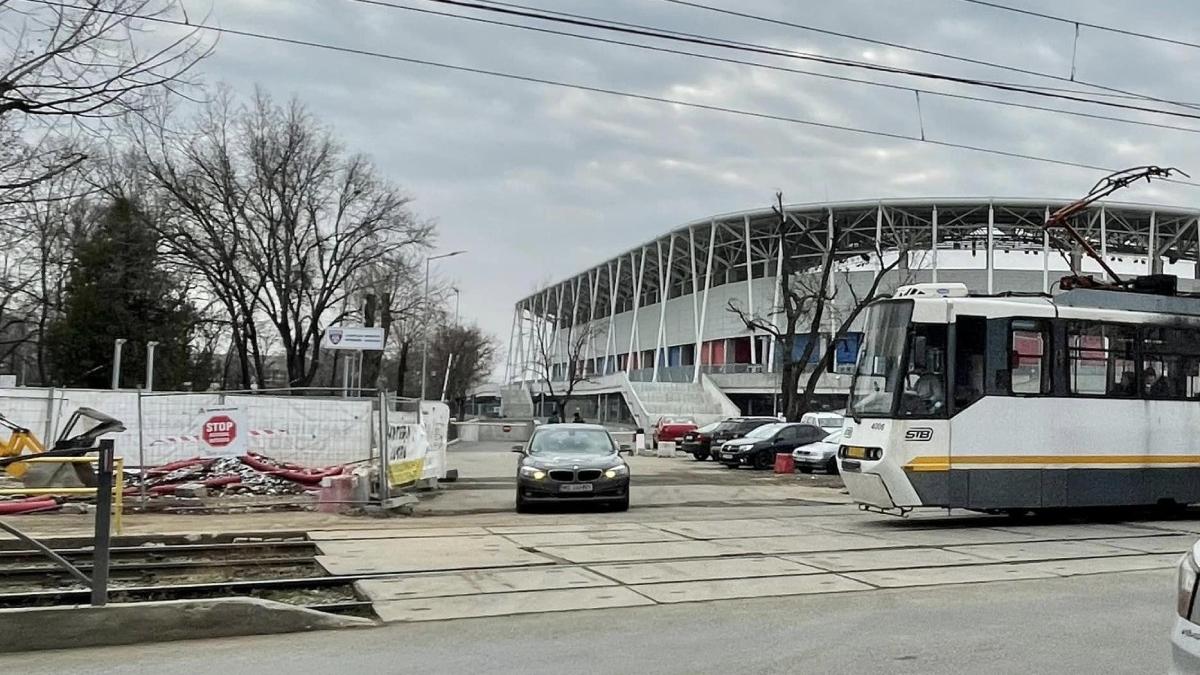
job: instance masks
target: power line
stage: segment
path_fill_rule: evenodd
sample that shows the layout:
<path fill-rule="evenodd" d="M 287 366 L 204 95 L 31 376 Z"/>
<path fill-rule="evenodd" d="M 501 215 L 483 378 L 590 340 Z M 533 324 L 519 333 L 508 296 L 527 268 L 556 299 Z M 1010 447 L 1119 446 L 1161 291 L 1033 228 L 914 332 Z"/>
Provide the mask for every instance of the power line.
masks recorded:
<path fill-rule="evenodd" d="M 1118 34 L 1191 48 L 1200 49 L 1200 43 L 1191 42 L 1169 37 L 1144 33 L 1116 27 L 1092 23 L 1084 21 L 1006 5 L 986 0 L 959 0 L 963 2 L 984 6 L 996 9 L 1093 29 Z"/>
<path fill-rule="evenodd" d="M 537 11 L 520 10 L 461 0 L 426 0 L 436 3 L 578 26 L 700 45 L 817 62 L 832 65 L 996 89 L 1006 91 L 1129 110 L 1200 120 L 1200 113 L 1165 110 L 1031 89 L 1022 85 L 976 79 L 882 65 L 778 48 L 735 43 L 717 38 L 674 32 L 667 32 L 647 27 L 633 28 L 589 17 L 577 18 L 550 15 Z M 1161 101 L 1178 106 L 1176 102 Z"/>
<path fill-rule="evenodd" d="M 27 2 L 68 9 L 92 11 L 120 17 L 213 32 L 390 61 L 424 66 L 562 88 L 722 113 L 757 119 L 762 119 L 896 140 L 914 141 L 941 147 L 966 150 L 1010 158 L 1109 173 L 1114 173 L 1114 168 L 979 146 L 921 138 L 911 135 L 828 123 L 776 114 L 740 109 L 555 80 L 494 70 L 458 65 L 350 47 L 346 47 L 253 31 L 222 27 L 159 16 L 149 16 L 92 6 L 86 7 L 50 0 L 23 0 Z M 1200 183 L 1173 179 L 1168 181 L 1200 188 Z"/>
<path fill-rule="evenodd" d="M 1073 75 L 1069 77 L 964 56 L 846 33 L 730 9 L 706 4 L 692 0 L 662 0 L 663 2 L 700 9 L 729 16 L 734 16 L 851 40 L 978 65 L 1067 82 L 1078 83 L 1135 98 L 1190 107 L 1192 104 L 1152 96 L 1145 94 L 1115 88 L 1076 79 Z M 970 2 L 978 1 L 982 4 L 992 4 L 978 0 L 964 0 Z"/>
<path fill-rule="evenodd" d="M 654 52 L 685 56 L 713 61 L 870 86 L 900 91 L 981 103 L 1041 111 L 1099 120 L 1191 133 L 1200 133 L 1200 128 L 1172 125 L 1010 101 L 945 92 L 793 68 L 708 54 L 601 37 L 448 12 L 402 5 L 386 0 L 349 0 L 357 3 L 473 22 L 595 42 L 636 48 Z"/>

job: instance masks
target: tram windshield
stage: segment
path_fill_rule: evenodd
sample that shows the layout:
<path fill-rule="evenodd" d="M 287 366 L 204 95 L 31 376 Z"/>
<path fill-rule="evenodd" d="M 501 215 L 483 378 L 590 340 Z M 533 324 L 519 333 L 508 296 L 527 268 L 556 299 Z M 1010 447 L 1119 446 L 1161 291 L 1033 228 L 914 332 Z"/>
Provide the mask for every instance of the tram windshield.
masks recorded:
<path fill-rule="evenodd" d="M 867 320 L 865 343 L 852 386 L 850 409 L 853 415 L 860 417 L 941 417 L 947 412 L 946 395 L 947 330 L 944 324 L 911 324 L 912 304 L 906 301 L 874 305 Z"/>
<path fill-rule="evenodd" d="M 903 375 L 902 370 L 904 351 L 913 309 L 912 301 L 879 302 L 869 308 L 866 321 L 864 341 L 853 378 L 848 412 L 855 416 L 885 417 L 891 415 L 897 393 L 902 387 Z"/>

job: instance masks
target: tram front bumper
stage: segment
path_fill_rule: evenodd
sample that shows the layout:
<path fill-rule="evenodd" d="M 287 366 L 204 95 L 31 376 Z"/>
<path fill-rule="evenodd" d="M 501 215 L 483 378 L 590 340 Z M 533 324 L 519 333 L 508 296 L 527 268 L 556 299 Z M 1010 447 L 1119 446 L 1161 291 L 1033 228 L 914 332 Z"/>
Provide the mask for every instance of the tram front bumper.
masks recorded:
<path fill-rule="evenodd" d="M 852 468 L 849 464 L 856 460 L 842 460 L 841 478 L 855 502 L 885 509 L 891 509 L 897 507 L 883 480 L 879 475 L 872 473 L 863 473 Z"/>

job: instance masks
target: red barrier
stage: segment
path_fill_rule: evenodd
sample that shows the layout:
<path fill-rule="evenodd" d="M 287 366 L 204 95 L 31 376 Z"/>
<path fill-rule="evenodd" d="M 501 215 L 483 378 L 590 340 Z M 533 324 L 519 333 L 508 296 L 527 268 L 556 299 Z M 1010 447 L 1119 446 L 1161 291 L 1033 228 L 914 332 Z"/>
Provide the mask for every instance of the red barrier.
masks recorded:
<path fill-rule="evenodd" d="M 779 474 L 790 474 L 794 473 L 795 469 L 794 459 L 790 452 L 782 452 L 775 455 L 774 473 Z"/>

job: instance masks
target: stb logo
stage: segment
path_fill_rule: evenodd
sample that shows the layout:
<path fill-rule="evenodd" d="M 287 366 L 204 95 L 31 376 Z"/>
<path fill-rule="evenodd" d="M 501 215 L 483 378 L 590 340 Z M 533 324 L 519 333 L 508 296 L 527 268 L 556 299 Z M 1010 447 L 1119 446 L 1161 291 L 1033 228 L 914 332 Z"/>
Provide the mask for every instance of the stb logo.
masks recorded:
<path fill-rule="evenodd" d="M 915 427 L 907 430 L 905 434 L 905 441 L 922 442 L 930 441 L 933 435 L 933 431 L 931 428 L 923 427 Z"/>
<path fill-rule="evenodd" d="M 340 343 L 343 337 L 343 333 L 341 329 L 330 329 L 328 332 L 329 340 L 331 344 L 336 345 Z"/>

